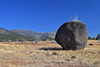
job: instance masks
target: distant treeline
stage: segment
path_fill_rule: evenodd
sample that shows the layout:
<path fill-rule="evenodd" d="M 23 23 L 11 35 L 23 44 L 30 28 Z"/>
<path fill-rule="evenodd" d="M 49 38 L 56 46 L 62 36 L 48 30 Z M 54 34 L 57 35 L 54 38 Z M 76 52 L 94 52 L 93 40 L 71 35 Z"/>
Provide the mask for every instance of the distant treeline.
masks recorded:
<path fill-rule="evenodd" d="M 93 38 L 89 36 L 88 39 L 89 40 L 100 40 L 100 34 L 98 34 L 97 37 L 93 37 Z"/>

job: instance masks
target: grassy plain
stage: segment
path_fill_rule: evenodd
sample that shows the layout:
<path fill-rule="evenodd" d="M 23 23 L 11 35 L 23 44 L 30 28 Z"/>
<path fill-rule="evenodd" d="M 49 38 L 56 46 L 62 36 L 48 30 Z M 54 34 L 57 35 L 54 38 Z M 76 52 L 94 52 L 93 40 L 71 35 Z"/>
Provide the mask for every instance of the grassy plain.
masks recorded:
<path fill-rule="evenodd" d="M 61 46 L 56 43 L 46 42 L 44 42 L 42 41 L 36 44 L 35 44 L 31 42 L 22 43 L 18 42 L 0 42 L 0 67 L 99 67 L 100 65 L 100 42 L 96 40 L 89 40 L 84 50 L 62 50 Z M 90 46 L 89 45 L 90 43 L 95 44 Z"/>

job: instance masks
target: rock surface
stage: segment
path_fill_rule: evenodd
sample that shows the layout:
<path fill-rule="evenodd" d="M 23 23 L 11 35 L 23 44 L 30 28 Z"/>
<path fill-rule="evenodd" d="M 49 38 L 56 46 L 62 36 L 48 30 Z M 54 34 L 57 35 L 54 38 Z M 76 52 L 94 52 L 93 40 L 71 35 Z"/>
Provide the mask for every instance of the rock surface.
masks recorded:
<path fill-rule="evenodd" d="M 72 50 L 70 49 L 75 50 L 79 50 L 84 49 L 85 45 L 86 46 L 88 38 L 88 34 L 87 29 L 85 24 L 80 21 L 69 21 L 71 22 L 67 22 L 62 25 L 58 30 L 55 37 L 56 42 L 61 45 L 63 49 L 68 50 Z"/>

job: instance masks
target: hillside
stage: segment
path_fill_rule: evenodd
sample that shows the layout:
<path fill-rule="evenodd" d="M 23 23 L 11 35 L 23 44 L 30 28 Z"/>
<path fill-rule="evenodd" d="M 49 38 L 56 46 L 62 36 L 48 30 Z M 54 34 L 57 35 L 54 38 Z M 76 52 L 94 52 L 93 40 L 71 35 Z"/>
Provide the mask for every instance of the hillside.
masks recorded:
<path fill-rule="evenodd" d="M 52 31 L 54 32 L 48 32 L 41 36 L 41 39 L 46 39 L 44 38 L 49 39 L 54 39 L 56 34 L 56 31 Z"/>
<path fill-rule="evenodd" d="M 12 30 L 10 31 L 15 32 L 26 36 L 30 36 L 34 38 L 47 39 L 54 39 L 56 34 L 56 31 L 50 32 L 38 32 L 27 30 L 20 30 L 14 29 L 16 30 Z"/>
<path fill-rule="evenodd" d="M 31 37 L 26 36 L 13 32 L 7 30 L 3 28 L 0 28 L 0 41 L 6 41 L 10 40 L 15 41 L 17 39 L 24 38 L 25 39 L 29 39 Z"/>
<path fill-rule="evenodd" d="M 35 38 L 39 38 L 40 37 L 36 32 L 28 30 L 20 30 L 14 29 L 16 30 L 11 30 L 11 32 L 19 33 L 19 34 L 32 37 Z"/>

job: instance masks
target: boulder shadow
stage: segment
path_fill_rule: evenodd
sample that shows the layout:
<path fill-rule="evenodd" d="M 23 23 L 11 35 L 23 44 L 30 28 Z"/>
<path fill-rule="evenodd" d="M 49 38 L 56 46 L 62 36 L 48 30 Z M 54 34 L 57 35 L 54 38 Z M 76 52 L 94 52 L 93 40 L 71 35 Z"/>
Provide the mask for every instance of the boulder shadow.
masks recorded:
<path fill-rule="evenodd" d="M 62 50 L 67 51 L 70 50 L 75 51 L 77 50 L 67 49 L 60 48 L 54 47 L 47 48 L 45 47 L 41 47 L 43 48 L 39 48 L 39 50 L 46 50 L 44 51 L 53 50 Z"/>
<path fill-rule="evenodd" d="M 53 50 L 65 50 L 62 48 L 58 48 L 54 47 L 48 48 L 41 47 L 43 48 L 39 48 L 39 50 L 46 50 L 44 51 Z"/>

